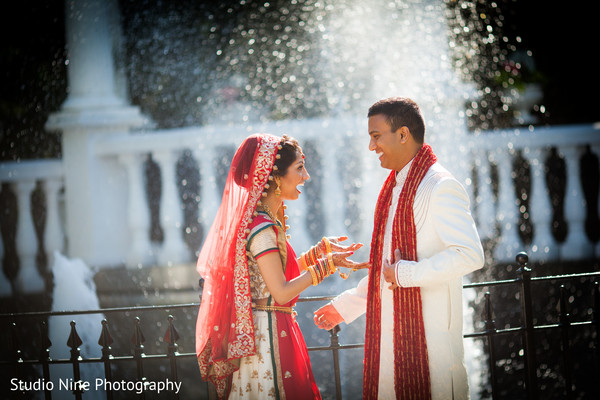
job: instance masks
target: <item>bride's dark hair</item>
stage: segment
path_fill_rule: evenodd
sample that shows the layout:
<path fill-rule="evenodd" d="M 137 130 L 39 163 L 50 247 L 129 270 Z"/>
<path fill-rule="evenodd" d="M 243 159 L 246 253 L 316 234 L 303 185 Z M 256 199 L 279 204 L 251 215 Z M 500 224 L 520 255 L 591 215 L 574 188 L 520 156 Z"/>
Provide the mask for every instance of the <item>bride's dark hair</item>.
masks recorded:
<path fill-rule="evenodd" d="M 281 149 L 278 150 L 277 155 L 279 156 L 275 161 L 276 170 L 275 167 L 272 172 L 272 176 L 283 176 L 286 174 L 287 170 L 292 163 L 296 160 L 298 153 L 302 154 L 302 151 L 297 140 L 294 138 L 283 134 L 282 140 L 280 143 Z"/>

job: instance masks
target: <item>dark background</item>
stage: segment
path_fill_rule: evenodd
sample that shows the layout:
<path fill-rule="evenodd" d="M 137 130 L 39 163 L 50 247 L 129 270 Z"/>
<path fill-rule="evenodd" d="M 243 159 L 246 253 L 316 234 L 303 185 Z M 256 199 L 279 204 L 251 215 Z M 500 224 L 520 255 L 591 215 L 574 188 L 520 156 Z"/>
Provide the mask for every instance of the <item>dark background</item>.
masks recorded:
<path fill-rule="evenodd" d="M 43 127 L 49 113 L 57 111 L 66 97 L 67 86 L 65 61 L 63 0 L 38 1 L 24 0 L 17 2 L 3 2 L 0 9 L 0 160 L 12 160 L 60 156 L 60 138 L 58 134 L 45 132 Z M 600 121 L 597 96 L 600 91 L 597 63 L 592 60 L 597 49 L 598 27 L 594 13 L 580 2 L 568 3 L 553 7 L 543 0 L 500 0 L 494 3 L 481 0 L 467 2 L 447 0 L 449 6 L 468 4 L 477 12 L 488 12 L 491 4 L 497 4 L 498 19 L 491 24 L 498 25 L 507 39 L 503 43 L 505 55 L 513 50 L 531 50 L 537 70 L 542 77 L 544 113 L 538 113 L 539 124 L 574 124 Z M 485 129 L 502 127 L 502 119 L 494 120 L 499 112 L 488 112 L 483 123 L 469 124 L 473 129 L 479 127 Z M 166 5 L 160 1 L 122 0 L 121 7 Z M 473 73 L 485 75 L 484 69 L 498 67 L 490 64 Z M 233 1 L 219 3 L 240 4 Z"/>
<path fill-rule="evenodd" d="M 596 56 L 600 34 L 598 27 L 597 14 L 590 9 L 591 3 L 562 2 L 557 5 L 550 5 L 550 2 L 537 0 L 512 1 L 505 12 L 507 29 L 512 38 L 518 35 L 523 39 L 520 47 L 532 50 L 537 67 L 545 75 L 544 92 L 544 103 L 548 111 L 542 122 L 549 124 L 564 124 L 596 122 L 600 120 L 600 113 L 598 109 L 598 95 L 600 88 L 600 81 Z"/>

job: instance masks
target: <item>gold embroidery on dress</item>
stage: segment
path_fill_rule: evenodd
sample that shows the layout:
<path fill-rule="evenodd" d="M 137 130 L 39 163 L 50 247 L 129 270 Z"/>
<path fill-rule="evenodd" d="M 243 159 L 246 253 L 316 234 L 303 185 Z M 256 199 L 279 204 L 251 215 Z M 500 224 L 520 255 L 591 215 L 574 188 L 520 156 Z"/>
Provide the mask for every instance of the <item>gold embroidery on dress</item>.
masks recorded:
<path fill-rule="evenodd" d="M 286 371 L 284 375 L 285 378 L 291 378 L 292 376 L 292 374 L 288 371 Z"/>
<path fill-rule="evenodd" d="M 283 337 L 287 337 L 287 334 L 285 330 L 282 330 L 280 336 Z"/>
<path fill-rule="evenodd" d="M 273 378 L 272 372 L 271 370 L 267 370 L 266 372 L 265 370 L 265 374 L 263 378 L 265 379 L 272 380 Z"/>

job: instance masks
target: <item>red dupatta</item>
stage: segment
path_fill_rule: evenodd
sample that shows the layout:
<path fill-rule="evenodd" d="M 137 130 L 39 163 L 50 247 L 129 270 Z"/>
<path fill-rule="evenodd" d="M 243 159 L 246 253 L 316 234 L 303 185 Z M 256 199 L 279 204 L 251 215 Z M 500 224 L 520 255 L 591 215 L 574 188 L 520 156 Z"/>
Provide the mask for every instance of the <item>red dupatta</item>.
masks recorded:
<path fill-rule="evenodd" d="M 200 371 L 204 380 L 209 380 L 214 383 L 219 397 L 223 397 L 227 391 L 228 377 L 239 368 L 239 358 L 255 354 L 254 331 L 252 315 L 250 286 L 246 252 L 247 229 L 274 164 L 276 155 L 281 138 L 266 134 L 257 134 L 248 137 L 239 147 L 232 161 L 220 206 L 198 258 L 197 270 L 204 279 L 203 293 L 196 326 L 196 350 Z"/>
<path fill-rule="evenodd" d="M 394 377 L 396 398 L 407 399 L 431 399 L 431 393 L 427 347 L 423 320 L 420 287 L 407 288 L 399 287 L 394 292 Z M 367 306 L 364 371 L 363 376 L 363 398 L 368 399 L 376 399 L 378 394 L 380 357 L 381 313 L 381 295 L 380 280 L 385 227 L 392 199 L 392 191 L 395 185 L 395 171 L 391 171 L 380 193 L 376 207 L 374 228 L 371 245 L 369 280 Z M 428 170 L 436 161 L 436 157 L 429 145 L 425 144 L 414 158 L 399 198 L 395 216 L 393 221 L 391 255 L 387 255 L 393 260 L 394 249 L 400 249 L 402 260 L 417 261 L 417 253 L 416 230 L 414 220 L 413 205 L 417 188 Z"/>

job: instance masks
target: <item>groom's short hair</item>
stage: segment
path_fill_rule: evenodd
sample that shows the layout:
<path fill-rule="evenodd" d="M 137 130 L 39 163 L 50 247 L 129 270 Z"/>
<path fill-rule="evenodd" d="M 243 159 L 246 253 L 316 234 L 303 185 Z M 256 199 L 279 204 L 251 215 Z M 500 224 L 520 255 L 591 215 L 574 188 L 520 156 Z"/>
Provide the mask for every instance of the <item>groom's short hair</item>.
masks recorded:
<path fill-rule="evenodd" d="M 381 114 L 385 116 L 387 121 L 393 133 L 403 126 L 407 127 L 416 142 L 420 144 L 424 143 L 425 125 L 424 120 L 419 107 L 412 99 L 403 97 L 391 97 L 377 101 L 368 110 L 368 117 Z"/>

